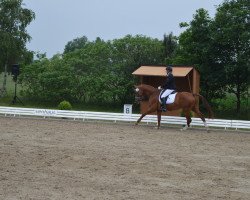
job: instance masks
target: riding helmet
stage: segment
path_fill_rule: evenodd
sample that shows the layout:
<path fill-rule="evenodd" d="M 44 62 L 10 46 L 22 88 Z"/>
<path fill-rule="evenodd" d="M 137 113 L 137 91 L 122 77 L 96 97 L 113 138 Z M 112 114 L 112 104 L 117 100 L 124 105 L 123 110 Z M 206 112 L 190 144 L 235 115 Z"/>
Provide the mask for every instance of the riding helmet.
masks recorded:
<path fill-rule="evenodd" d="M 172 72 L 172 66 L 168 65 L 166 68 L 166 70 Z"/>

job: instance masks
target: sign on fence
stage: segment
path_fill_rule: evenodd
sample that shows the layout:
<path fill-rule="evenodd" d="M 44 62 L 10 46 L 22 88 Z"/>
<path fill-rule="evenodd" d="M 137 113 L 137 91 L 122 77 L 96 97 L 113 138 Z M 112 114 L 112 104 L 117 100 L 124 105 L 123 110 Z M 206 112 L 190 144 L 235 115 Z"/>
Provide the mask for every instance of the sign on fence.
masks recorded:
<path fill-rule="evenodd" d="M 55 110 L 51 110 L 41 109 L 37 109 L 36 111 L 35 109 L 35 113 L 36 115 L 47 116 L 56 116 L 57 115 L 57 111 Z"/>
<path fill-rule="evenodd" d="M 132 114 L 132 104 L 124 104 L 124 114 Z"/>

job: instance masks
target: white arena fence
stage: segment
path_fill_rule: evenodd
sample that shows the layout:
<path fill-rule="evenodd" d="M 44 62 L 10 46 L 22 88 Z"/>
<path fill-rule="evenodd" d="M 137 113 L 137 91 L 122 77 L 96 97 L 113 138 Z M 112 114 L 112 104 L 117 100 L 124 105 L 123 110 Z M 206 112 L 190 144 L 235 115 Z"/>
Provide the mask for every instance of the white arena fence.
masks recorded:
<path fill-rule="evenodd" d="M 139 114 L 109 113 L 111 112 L 100 112 L 78 111 L 55 110 L 47 109 L 21 108 L 15 107 L 4 107 L 0 106 L 0 115 L 5 116 L 28 116 L 32 117 L 53 118 L 68 118 L 76 120 L 99 120 L 103 121 L 124 122 L 136 122 L 141 115 Z M 250 121 L 244 120 L 235 120 L 213 119 L 206 119 L 207 123 L 210 127 L 214 127 L 228 129 L 236 129 L 234 130 L 241 129 L 250 130 Z M 186 124 L 186 118 L 184 117 L 166 116 L 162 116 L 161 124 L 184 125 Z M 157 123 L 157 115 L 146 115 L 140 123 Z M 204 127 L 203 121 L 199 118 L 192 118 L 191 126 Z"/>

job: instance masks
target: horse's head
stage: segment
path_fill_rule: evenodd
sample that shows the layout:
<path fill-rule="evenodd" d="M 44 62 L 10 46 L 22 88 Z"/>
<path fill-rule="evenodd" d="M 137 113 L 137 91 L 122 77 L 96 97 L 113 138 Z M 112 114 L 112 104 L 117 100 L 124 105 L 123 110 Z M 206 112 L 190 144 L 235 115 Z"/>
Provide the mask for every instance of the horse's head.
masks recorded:
<path fill-rule="evenodd" d="M 140 88 L 142 87 L 139 86 L 135 86 L 135 100 L 138 104 L 140 101 L 145 101 L 146 99 L 144 94 L 144 90 Z"/>
<path fill-rule="evenodd" d="M 152 94 L 153 93 L 157 90 L 153 87 L 149 85 L 142 84 L 140 85 L 135 86 L 135 101 L 138 102 L 143 101 L 147 101 Z"/>

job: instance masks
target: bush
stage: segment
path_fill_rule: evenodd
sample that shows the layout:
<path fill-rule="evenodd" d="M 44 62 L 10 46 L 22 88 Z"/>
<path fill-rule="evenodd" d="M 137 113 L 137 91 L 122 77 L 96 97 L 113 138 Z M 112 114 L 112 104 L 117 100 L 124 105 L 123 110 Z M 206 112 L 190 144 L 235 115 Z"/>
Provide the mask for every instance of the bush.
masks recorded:
<path fill-rule="evenodd" d="M 58 106 L 58 109 L 63 110 L 71 110 L 72 108 L 72 104 L 71 106 L 70 102 L 63 100 L 65 101 L 60 102 Z"/>

